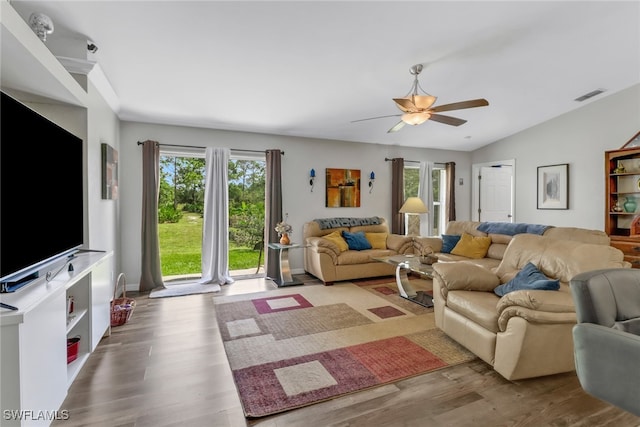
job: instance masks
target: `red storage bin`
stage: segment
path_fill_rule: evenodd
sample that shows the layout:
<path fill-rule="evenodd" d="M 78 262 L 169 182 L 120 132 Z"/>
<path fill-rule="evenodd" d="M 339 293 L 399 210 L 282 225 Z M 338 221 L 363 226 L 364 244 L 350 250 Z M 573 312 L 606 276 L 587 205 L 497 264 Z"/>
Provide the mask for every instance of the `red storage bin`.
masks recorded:
<path fill-rule="evenodd" d="M 78 353 L 80 338 L 79 336 L 76 337 L 67 339 L 67 362 L 68 364 L 77 359 Z"/>

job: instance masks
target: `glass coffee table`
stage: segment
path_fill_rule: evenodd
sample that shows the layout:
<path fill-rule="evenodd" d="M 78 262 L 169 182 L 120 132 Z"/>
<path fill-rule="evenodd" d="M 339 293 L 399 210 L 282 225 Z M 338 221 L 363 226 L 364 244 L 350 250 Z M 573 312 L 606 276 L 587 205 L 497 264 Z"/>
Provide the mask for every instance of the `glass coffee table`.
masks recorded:
<path fill-rule="evenodd" d="M 408 275 L 409 272 L 416 273 L 423 277 L 433 279 L 433 266 L 421 263 L 419 257 L 411 255 L 394 255 L 383 257 L 372 257 L 375 261 L 384 262 L 396 266 L 396 281 L 400 296 L 408 300 L 428 308 L 433 307 L 433 297 L 424 291 L 415 291 L 409 282 Z"/>

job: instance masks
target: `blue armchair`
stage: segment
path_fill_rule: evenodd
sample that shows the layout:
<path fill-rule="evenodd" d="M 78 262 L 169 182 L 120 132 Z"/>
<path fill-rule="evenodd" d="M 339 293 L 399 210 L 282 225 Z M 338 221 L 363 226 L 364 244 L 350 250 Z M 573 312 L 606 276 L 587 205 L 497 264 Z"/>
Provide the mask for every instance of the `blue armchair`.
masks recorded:
<path fill-rule="evenodd" d="M 576 275 L 569 283 L 576 308 L 577 324 L 573 329 L 574 351 L 576 370 L 581 386 L 587 393 L 632 413 L 640 416 L 640 269 L 617 268 L 592 271 Z"/>

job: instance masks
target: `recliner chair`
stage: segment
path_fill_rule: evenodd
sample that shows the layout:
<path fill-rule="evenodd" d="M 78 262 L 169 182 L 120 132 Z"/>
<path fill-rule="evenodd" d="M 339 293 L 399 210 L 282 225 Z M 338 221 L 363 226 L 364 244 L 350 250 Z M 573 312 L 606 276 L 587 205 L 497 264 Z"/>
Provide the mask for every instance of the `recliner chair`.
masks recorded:
<path fill-rule="evenodd" d="M 578 274 L 570 282 L 570 287 L 576 308 L 577 322 L 573 329 L 574 351 L 576 370 L 581 386 L 587 393 L 632 413 L 640 417 L 640 269 L 615 268 L 598 270 Z"/>

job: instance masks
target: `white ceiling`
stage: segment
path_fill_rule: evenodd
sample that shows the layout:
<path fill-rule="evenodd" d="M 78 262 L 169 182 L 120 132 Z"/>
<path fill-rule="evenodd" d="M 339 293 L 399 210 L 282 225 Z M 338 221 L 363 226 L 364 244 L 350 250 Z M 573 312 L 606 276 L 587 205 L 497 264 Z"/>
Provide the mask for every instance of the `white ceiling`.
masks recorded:
<path fill-rule="evenodd" d="M 120 119 L 127 120 L 393 145 L 463 150 L 475 149 L 629 87 L 640 82 L 640 2 L 636 1 L 493 1 L 375 1 L 233 1 L 12 1 L 13 6 L 26 19 L 32 11 L 46 13 L 56 27 L 47 44 L 73 37 L 92 40 L 100 49 L 87 57 L 98 62 L 118 98 Z M 430 121 L 418 126 L 405 126 L 399 133 L 386 133 L 400 118 L 392 117 L 350 124 L 353 120 L 399 113 L 391 98 L 405 96 L 412 86 L 411 65 L 424 64 L 419 84 L 438 99 L 435 105 L 486 97 L 490 106 L 444 113 L 469 121 L 458 128 Z M 607 92 L 581 104 L 573 99 L 598 88 Z"/>

